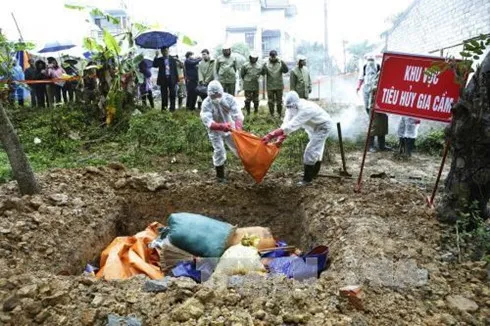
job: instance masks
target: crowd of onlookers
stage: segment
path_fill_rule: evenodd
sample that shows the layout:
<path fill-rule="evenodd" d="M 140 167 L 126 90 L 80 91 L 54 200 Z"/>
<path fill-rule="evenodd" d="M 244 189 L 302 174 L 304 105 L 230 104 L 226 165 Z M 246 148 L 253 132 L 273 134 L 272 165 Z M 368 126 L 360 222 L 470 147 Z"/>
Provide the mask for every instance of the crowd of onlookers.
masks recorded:
<path fill-rule="evenodd" d="M 218 80 L 223 86 L 226 93 L 236 96 L 236 88 L 237 82 L 240 78 L 245 97 L 245 109 L 247 113 L 251 113 L 251 105 L 254 104 L 254 112 L 258 113 L 260 87 L 259 81 L 262 76 L 266 79 L 266 89 L 270 114 L 282 115 L 284 80 L 284 74 L 288 73 L 289 69 L 284 61 L 279 58 L 276 50 L 270 51 L 268 60 L 260 64 L 258 55 L 252 53 L 245 64 L 239 64 L 236 57 L 232 53 L 231 47 L 226 45 L 222 49 L 222 53 L 215 59 L 211 58 L 209 50 L 205 49 L 201 51 L 201 56 L 197 56 L 192 52 L 187 52 L 183 61 L 179 60 L 178 56 L 169 56 L 169 49 L 164 46 L 161 50 L 161 57 L 158 51 L 151 65 L 146 61 L 141 62 L 139 69 L 146 79 L 140 84 L 140 91 L 144 103 L 148 98 L 153 107 L 153 93 L 151 85 L 151 68 L 158 68 L 158 75 L 156 83 L 160 88 L 162 100 L 162 110 L 168 110 L 173 111 L 182 105 L 182 99 L 186 96 L 186 109 L 192 111 L 201 107 L 202 102 L 207 96 L 207 85 L 214 80 Z M 297 66 L 290 73 L 290 89 L 297 91 L 301 98 L 307 99 L 311 91 L 311 80 L 309 72 L 306 66 L 306 58 L 298 55 Z"/>
<path fill-rule="evenodd" d="M 309 72 L 306 66 L 306 58 L 299 56 L 296 67 L 290 71 L 285 62 L 278 57 L 277 51 L 270 51 L 269 56 L 263 63 L 259 61 L 259 56 L 253 53 L 247 58 L 245 63 L 239 62 L 228 45 L 222 47 L 222 53 L 214 59 L 207 49 L 202 50 L 200 56 L 188 51 L 182 61 L 178 56 L 169 55 L 169 49 L 165 47 L 158 51 L 153 61 L 148 59 L 142 60 L 136 68 L 138 73 L 132 78 L 137 85 L 135 95 L 144 105 L 149 104 L 153 109 L 156 96 L 160 95 L 162 110 L 182 108 L 185 100 L 185 109 L 192 111 L 201 108 L 202 102 L 207 96 L 207 85 L 214 80 L 219 80 L 228 94 L 237 95 L 236 86 L 239 80 L 245 96 L 245 111 L 250 114 L 253 103 L 254 113 L 258 112 L 260 87 L 259 82 L 260 77 L 264 77 L 269 110 L 272 116 L 276 112 L 280 116 L 283 110 L 284 73 L 290 73 L 290 89 L 295 91 L 303 98 L 307 98 L 311 90 L 311 81 Z M 49 107 L 78 100 L 88 104 L 95 104 L 97 92 L 107 96 L 108 89 L 103 91 L 103 74 L 100 67 L 93 61 L 88 62 L 81 73 L 77 67 L 78 60 L 69 58 L 63 60 L 61 66 L 54 57 L 48 57 L 47 61 L 30 59 L 28 68 L 24 70 L 15 61 L 12 70 L 12 80 L 17 81 L 26 80 L 30 94 L 32 107 Z M 13 83 L 11 99 L 23 107 L 25 86 Z M 157 78 L 154 84 L 152 68 L 158 69 Z"/>
<path fill-rule="evenodd" d="M 75 92 L 78 82 L 75 80 L 63 80 L 62 77 L 73 77 L 78 76 L 78 70 L 76 67 L 77 61 L 72 59 L 68 59 L 63 62 L 63 67 L 59 65 L 58 61 L 52 57 L 48 57 L 46 62 L 41 59 L 37 60 L 29 59 L 29 66 L 23 72 L 17 61 L 14 61 L 12 72 L 12 80 L 17 81 L 25 80 L 30 92 L 31 104 L 34 107 L 49 107 L 61 102 L 73 102 L 75 99 Z M 12 92 L 11 101 L 17 101 L 20 106 L 24 106 L 24 93 L 25 87 L 17 84 L 12 84 Z M 52 80 L 52 82 L 46 82 L 46 80 Z"/>

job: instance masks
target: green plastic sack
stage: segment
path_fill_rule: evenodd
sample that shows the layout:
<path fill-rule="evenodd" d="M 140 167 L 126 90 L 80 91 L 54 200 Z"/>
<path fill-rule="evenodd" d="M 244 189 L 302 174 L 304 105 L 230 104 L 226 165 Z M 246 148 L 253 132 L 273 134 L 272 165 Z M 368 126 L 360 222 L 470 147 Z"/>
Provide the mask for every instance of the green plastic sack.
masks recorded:
<path fill-rule="evenodd" d="M 172 213 L 168 219 L 168 238 L 173 245 L 198 257 L 220 257 L 227 248 L 230 237 L 234 234 L 235 227 L 230 224 L 223 222 L 201 215 L 189 213 Z"/>

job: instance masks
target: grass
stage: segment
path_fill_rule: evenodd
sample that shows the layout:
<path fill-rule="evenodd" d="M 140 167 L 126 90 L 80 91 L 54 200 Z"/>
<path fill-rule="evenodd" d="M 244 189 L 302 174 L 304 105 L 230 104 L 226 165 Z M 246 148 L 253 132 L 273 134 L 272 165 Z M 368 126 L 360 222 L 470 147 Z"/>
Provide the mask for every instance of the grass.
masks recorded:
<path fill-rule="evenodd" d="M 131 168 L 137 168 L 144 171 L 200 169 L 208 169 L 212 167 L 211 159 L 212 149 L 205 129 L 197 113 L 178 111 L 174 113 L 156 111 L 141 107 L 137 107 L 143 114 L 133 116 L 123 122 L 110 127 L 102 127 L 96 109 L 73 105 L 51 109 L 9 108 L 8 113 L 16 129 L 33 168 L 37 173 L 52 168 L 70 168 L 91 165 L 104 165 L 110 162 L 120 162 Z M 274 171 L 296 171 L 301 169 L 304 149 L 308 141 L 306 133 L 302 131 L 290 135 L 283 145 L 281 152 L 271 168 Z M 259 136 L 280 127 L 282 120 L 268 116 L 266 108 L 262 108 L 259 114 L 246 117 L 244 129 Z M 0 182 L 6 182 L 12 179 L 8 158 L 4 152 L 0 152 Z M 360 137 L 354 140 L 344 139 L 344 147 L 346 151 L 362 150 L 365 140 Z M 326 154 L 339 151 L 337 141 L 328 139 Z M 228 166 L 238 168 L 242 165 L 235 156 L 228 152 Z M 428 148 L 437 142 L 433 136 L 428 144 Z"/>

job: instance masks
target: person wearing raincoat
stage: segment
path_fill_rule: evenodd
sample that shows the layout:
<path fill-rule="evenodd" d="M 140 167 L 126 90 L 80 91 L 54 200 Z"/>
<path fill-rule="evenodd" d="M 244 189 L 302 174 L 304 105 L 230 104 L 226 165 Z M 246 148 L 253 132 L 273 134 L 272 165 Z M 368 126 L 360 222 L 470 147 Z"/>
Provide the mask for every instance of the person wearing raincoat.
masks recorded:
<path fill-rule="evenodd" d="M 414 148 L 415 142 L 418 132 L 418 128 L 420 124 L 420 120 L 414 118 L 408 117 L 401 117 L 398 127 L 399 145 L 400 146 L 399 151 L 400 154 L 410 157 Z"/>
<path fill-rule="evenodd" d="M 274 109 L 276 106 L 279 117 L 281 117 L 282 112 L 284 83 L 283 78 L 283 74 L 287 73 L 289 69 L 284 61 L 280 60 L 277 55 L 277 51 L 271 50 L 269 54 L 269 60 L 263 64 L 262 75 L 266 76 L 267 80 L 266 84 L 267 90 L 268 105 L 271 116 L 274 116 Z"/>
<path fill-rule="evenodd" d="M 236 81 L 236 73 L 238 69 L 238 64 L 236 60 L 232 55 L 231 45 L 224 45 L 222 49 L 222 55 L 218 57 L 215 63 L 215 74 L 218 80 L 222 85 L 225 92 L 233 96 L 235 95 Z"/>
<path fill-rule="evenodd" d="M 223 87 L 219 81 L 211 81 L 208 86 L 208 96 L 203 102 L 200 115 L 202 121 L 207 129 L 209 139 L 213 147 L 213 165 L 215 166 L 217 179 L 219 183 L 225 183 L 226 181 L 224 169 L 224 165 L 226 160 L 226 154 L 225 143 L 234 154 L 237 155 L 237 151 L 230 132 L 233 129 L 242 130 L 243 126 L 244 116 L 235 99 L 232 95 L 225 93 Z"/>
<path fill-rule="evenodd" d="M 250 114 L 252 101 L 254 105 L 254 113 L 257 114 L 259 107 L 259 80 L 261 76 L 262 68 L 258 63 L 258 55 L 254 53 L 249 56 L 249 62 L 248 62 L 242 66 L 240 75 L 243 81 L 243 87 L 245 94 L 245 108 L 248 114 Z"/>
<path fill-rule="evenodd" d="M 304 99 L 300 99 L 298 94 L 294 91 L 286 93 L 286 113 L 281 127 L 267 134 L 262 140 L 265 144 L 275 140 L 276 145 L 280 146 L 289 134 L 301 128 L 305 130 L 309 138 L 309 142 L 306 147 L 303 158 L 304 164 L 304 172 L 303 179 L 297 184 L 301 186 L 310 184 L 320 171 L 326 140 L 332 128 L 333 123 L 328 113 L 323 109 L 313 102 Z"/>
<path fill-rule="evenodd" d="M 303 99 L 307 99 L 312 90 L 312 87 L 310 75 L 308 68 L 306 66 L 306 57 L 299 55 L 298 60 L 297 66 L 291 71 L 290 78 L 290 90 L 298 93 L 299 97 Z"/>

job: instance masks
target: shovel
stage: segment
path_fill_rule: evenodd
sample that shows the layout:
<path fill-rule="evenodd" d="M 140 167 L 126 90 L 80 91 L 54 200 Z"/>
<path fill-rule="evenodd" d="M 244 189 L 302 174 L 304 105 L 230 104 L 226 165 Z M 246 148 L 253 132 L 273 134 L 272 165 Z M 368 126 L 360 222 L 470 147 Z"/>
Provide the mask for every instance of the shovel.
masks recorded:
<path fill-rule="evenodd" d="M 346 165 L 345 155 L 344 150 L 342 136 L 341 125 L 339 121 L 337 124 L 338 135 L 340 150 L 342 161 L 342 170 L 339 170 L 340 177 L 341 176 L 349 177 L 353 176 L 351 174 L 347 172 Z"/>

